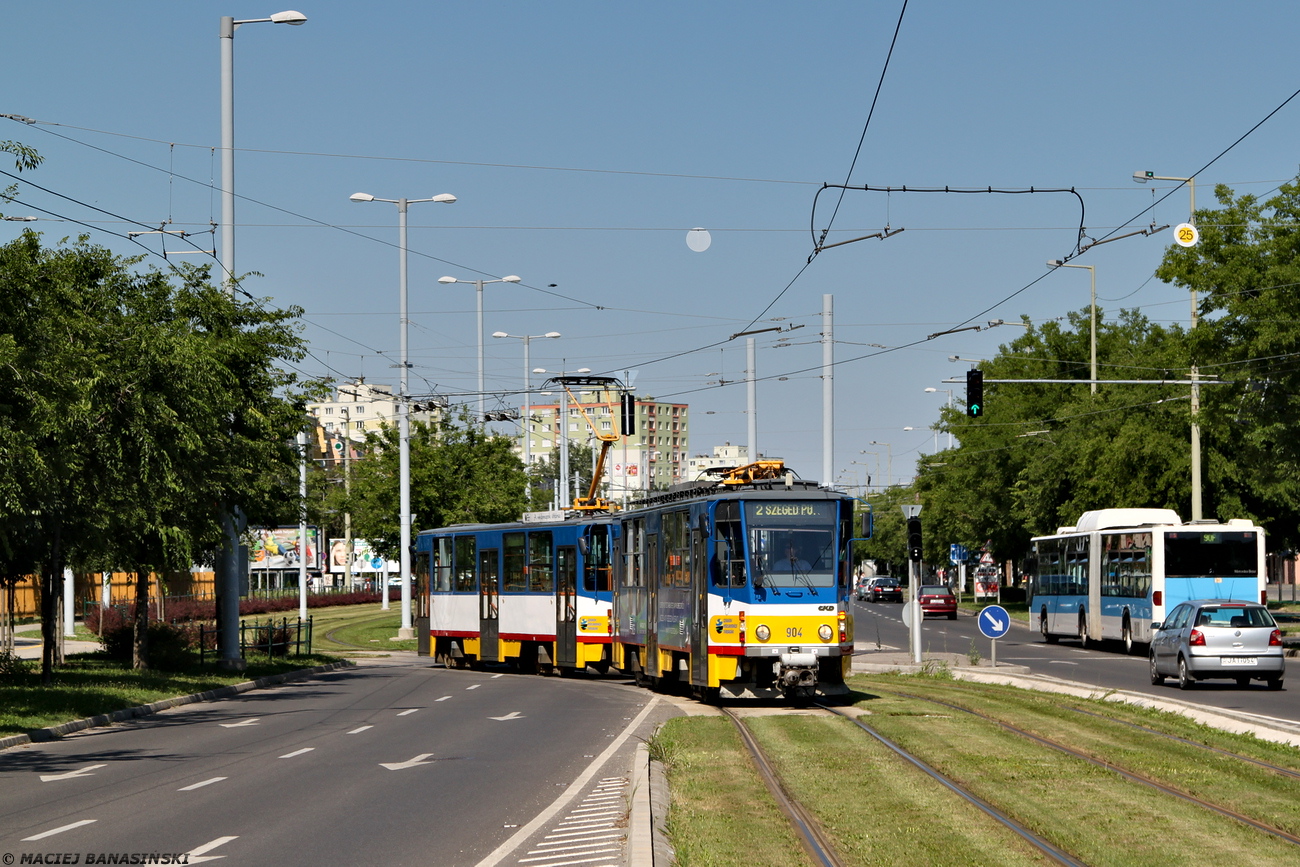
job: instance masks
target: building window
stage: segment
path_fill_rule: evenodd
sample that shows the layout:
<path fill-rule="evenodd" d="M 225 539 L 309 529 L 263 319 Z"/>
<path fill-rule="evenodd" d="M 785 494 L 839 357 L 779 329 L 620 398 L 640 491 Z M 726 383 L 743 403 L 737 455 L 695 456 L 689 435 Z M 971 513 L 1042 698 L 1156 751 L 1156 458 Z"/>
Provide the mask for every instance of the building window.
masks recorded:
<path fill-rule="evenodd" d="M 326 415 L 332 415 L 333 413 L 333 407 L 331 406 L 327 406 L 324 410 Z"/>

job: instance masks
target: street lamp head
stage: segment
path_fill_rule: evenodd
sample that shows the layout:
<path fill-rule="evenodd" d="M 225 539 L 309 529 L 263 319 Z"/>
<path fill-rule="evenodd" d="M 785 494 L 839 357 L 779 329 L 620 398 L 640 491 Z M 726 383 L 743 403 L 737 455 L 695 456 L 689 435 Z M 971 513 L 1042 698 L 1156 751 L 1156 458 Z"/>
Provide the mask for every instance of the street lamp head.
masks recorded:
<path fill-rule="evenodd" d="M 551 331 L 542 336 L 546 338 L 560 338 L 562 333 Z"/>
<path fill-rule="evenodd" d="M 291 10 L 271 14 L 270 19 L 275 24 L 303 25 L 308 19 L 304 14 Z"/>
<path fill-rule="evenodd" d="M 495 338 L 505 338 L 511 336 L 507 333 L 502 331 L 496 331 L 498 332 L 493 332 L 491 336 Z"/>
<path fill-rule="evenodd" d="M 520 283 L 521 279 L 518 275 L 509 275 L 503 278 L 502 278 L 501 282 L 514 283 Z"/>
<path fill-rule="evenodd" d="M 450 194 L 438 194 L 431 198 L 430 201 L 438 203 L 444 203 L 451 204 L 457 202 L 457 196 Z"/>
<path fill-rule="evenodd" d="M 1133 173 L 1133 181 L 1140 183 L 1145 183 L 1154 177 L 1154 171 L 1146 171 L 1140 170 Z"/>
<path fill-rule="evenodd" d="M 591 372 L 590 368 L 584 368 L 586 367 L 577 369 L 577 373 L 582 374 L 590 373 Z"/>
<path fill-rule="evenodd" d="M 1049 260 L 1046 262 L 1047 266 L 1055 268 L 1063 265 L 1064 264 L 1063 260 Z"/>
<path fill-rule="evenodd" d="M 538 367 L 533 369 L 531 373 L 538 374 L 543 374 L 548 372 L 546 369 Z"/>
<path fill-rule="evenodd" d="M 442 284 L 453 284 L 458 282 L 456 278 L 449 276 L 443 276 L 438 279 L 438 282 Z"/>
<path fill-rule="evenodd" d="M 353 202 L 370 202 L 375 200 L 374 196 L 367 193 L 360 192 L 352 194 L 348 199 Z"/>
<path fill-rule="evenodd" d="M 935 393 L 939 390 L 934 387 L 926 387 L 924 390 L 925 393 Z"/>

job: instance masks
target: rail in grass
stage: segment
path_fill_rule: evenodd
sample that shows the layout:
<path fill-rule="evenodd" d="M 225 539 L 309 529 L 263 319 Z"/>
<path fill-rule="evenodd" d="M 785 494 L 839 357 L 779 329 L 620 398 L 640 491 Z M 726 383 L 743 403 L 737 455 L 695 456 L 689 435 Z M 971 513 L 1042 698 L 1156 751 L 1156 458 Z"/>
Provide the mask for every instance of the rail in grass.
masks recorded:
<path fill-rule="evenodd" d="M 853 498 L 797 478 L 776 460 L 716 472 L 717 478 L 649 498 L 622 511 L 572 511 L 559 520 L 450 526 L 417 534 L 414 569 L 421 599 L 427 599 L 428 653 L 452 666 L 508 663 L 523 671 L 619 670 L 644 685 L 689 687 L 698 697 L 810 697 L 843 694 L 853 646 L 853 623 L 849 599 Z"/>

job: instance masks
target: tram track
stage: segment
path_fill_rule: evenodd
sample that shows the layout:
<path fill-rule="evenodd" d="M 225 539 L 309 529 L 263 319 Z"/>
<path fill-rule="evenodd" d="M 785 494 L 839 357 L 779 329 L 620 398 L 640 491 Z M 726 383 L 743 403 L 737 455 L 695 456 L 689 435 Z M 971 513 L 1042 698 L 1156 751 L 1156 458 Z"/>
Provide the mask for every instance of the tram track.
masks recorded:
<path fill-rule="evenodd" d="M 1025 730 L 992 716 L 942 700 L 900 691 L 878 690 L 897 696 L 933 704 L 980 718 L 1016 735 L 1116 774 L 1128 780 L 1154 789 L 1162 793 L 1213 812 L 1295 845 L 1300 845 L 1300 836 L 1264 822 L 1220 804 L 1202 798 L 1105 759 L 1101 759 L 1067 745 Z M 1300 777 L 1296 772 L 1236 754 L 1158 732 L 1142 726 L 1135 727 L 1255 765 L 1292 777 Z"/>

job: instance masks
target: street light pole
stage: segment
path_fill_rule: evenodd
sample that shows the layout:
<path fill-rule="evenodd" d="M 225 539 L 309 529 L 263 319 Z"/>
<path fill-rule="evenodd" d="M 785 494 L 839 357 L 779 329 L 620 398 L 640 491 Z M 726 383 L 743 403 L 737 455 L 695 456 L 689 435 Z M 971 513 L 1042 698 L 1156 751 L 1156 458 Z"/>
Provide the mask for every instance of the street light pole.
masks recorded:
<path fill-rule="evenodd" d="M 923 390 L 927 393 L 937 393 L 941 391 L 946 392 L 948 396 L 947 402 L 947 406 L 951 411 L 953 399 L 953 389 L 939 389 L 932 387 L 928 387 Z M 948 430 L 948 448 L 950 451 L 953 447 L 953 438 L 951 429 Z"/>
<path fill-rule="evenodd" d="M 1191 500 L 1192 520 L 1200 520 L 1203 514 L 1202 489 L 1201 452 L 1199 416 L 1200 401 L 1199 396 L 1199 366 L 1193 362 L 1190 372 L 1191 383 L 1190 402 L 1191 478 Z M 1133 181 L 1144 184 L 1147 180 L 1166 180 L 1186 183 L 1189 187 L 1190 203 L 1189 223 L 1195 226 L 1195 177 L 1188 178 L 1165 176 L 1156 176 L 1153 172 L 1140 170 L 1133 173 Z M 1191 330 L 1198 326 L 1198 309 L 1196 288 L 1191 287 Z"/>
<path fill-rule="evenodd" d="M 524 356 L 524 378 L 525 388 L 524 392 L 523 449 L 525 468 L 531 468 L 531 439 L 530 435 L 531 413 L 531 386 L 530 343 L 532 339 L 548 338 L 553 339 L 561 337 L 561 333 L 552 331 L 541 335 L 513 335 L 499 331 L 492 334 L 493 338 L 510 338 L 519 339 L 523 342 Z"/>
<path fill-rule="evenodd" d="M 1097 328 L 1096 311 L 1095 266 L 1069 264 L 1059 260 L 1051 260 L 1046 263 L 1049 267 L 1057 268 L 1062 267 L 1084 269 L 1089 270 L 1091 278 L 1090 325 L 1090 377 L 1092 381 L 1090 385 L 1090 391 L 1094 396 L 1097 392 L 1098 367 L 1097 361 L 1096 328 Z"/>
<path fill-rule="evenodd" d="M 306 22 L 306 16 L 296 11 L 284 11 L 263 19 L 236 20 L 230 16 L 221 16 L 219 25 L 221 160 L 222 178 L 221 259 L 222 281 L 232 298 L 235 290 L 234 227 L 234 115 L 233 42 L 234 32 L 242 23 L 267 23 L 300 25 Z M 239 620 L 239 576 L 248 564 L 241 562 L 240 536 L 242 529 L 242 518 L 237 509 L 226 507 L 222 519 L 224 541 L 214 566 L 214 586 L 217 612 L 219 666 L 228 669 L 244 669 L 238 638 Z"/>
<path fill-rule="evenodd" d="M 500 279 L 490 280 L 461 280 L 448 276 L 443 276 L 437 281 L 441 284 L 470 284 L 476 286 L 477 330 L 477 354 L 478 370 L 477 387 L 479 398 L 479 419 L 481 423 L 486 417 L 486 397 L 484 379 L 484 355 L 483 288 L 485 284 L 494 283 L 521 283 L 521 278 L 515 275 L 510 275 Z"/>
<path fill-rule="evenodd" d="M 878 441 L 870 441 L 869 444 L 881 445 L 885 445 L 887 449 L 887 476 L 885 485 L 886 489 L 892 486 L 893 479 L 892 474 L 892 444 Z M 867 454 L 866 450 L 859 453 Z"/>
<path fill-rule="evenodd" d="M 400 559 L 402 597 L 401 624 L 397 637 L 405 639 L 414 637 L 411 614 L 411 526 L 410 481 L 408 373 L 408 302 L 407 237 L 407 210 L 410 203 L 429 202 L 451 204 L 457 201 L 455 195 L 443 194 L 423 199 L 385 199 L 358 192 L 349 197 L 352 202 L 385 202 L 397 205 L 399 216 L 399 282 L 400 380 L 398 400 L 399 439 Z"/>

